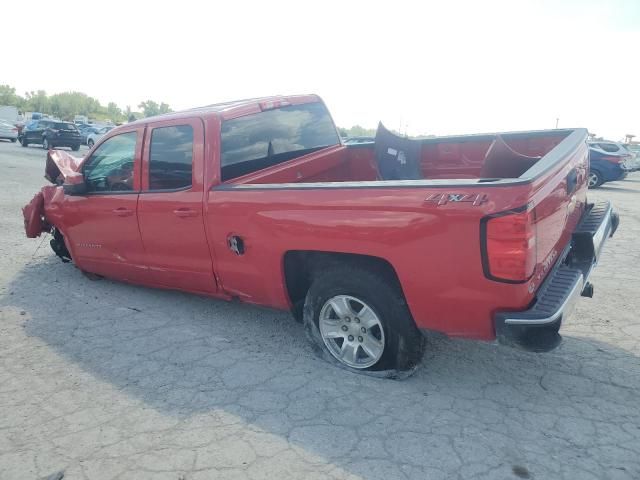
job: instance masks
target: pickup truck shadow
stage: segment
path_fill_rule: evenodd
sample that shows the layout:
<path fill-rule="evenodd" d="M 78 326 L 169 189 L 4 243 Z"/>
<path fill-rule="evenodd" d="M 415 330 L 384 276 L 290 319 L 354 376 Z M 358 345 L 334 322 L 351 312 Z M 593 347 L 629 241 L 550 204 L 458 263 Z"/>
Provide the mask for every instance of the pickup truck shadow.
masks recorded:
<path fill-rule="evenodd" d="M 298 452 L 365 478 L 399 478 L 411 474 L 441 473 L 442 478 L 489 468 L 502 478 L 514 478 L 512 470 L 550 479 L 563 468 L 588 468 L 598 479 L 607 477 L 602 464 L 629 472 L 638 467 L 637 456 L 616 447 L 624 439 L 628 449 L 640 445 L 640 412 L 637 401 L 640 390 L 640 361 L 633 353 L 587 338 L 568 337 L 559 349 L 549 354 L 531 354 L 478 342 L 434 339 L 418 372 L 405 381 L 393 381 L 351 374 L 316 358 L 306 340 L 302 326 L 291 319 L 288 314 L 174 292 L 154 290 L 104 280 L 91 282 L 72 266 L 45 255 L 24 268 L 9 286 L 1 310 L 22 312 L 24 334 L 40 339 L 70 369 L 79 369 L 161 413 L 184 422 L 212 414 L 250 432 L 261 431 L 288 448 L 296 446 Z"/>

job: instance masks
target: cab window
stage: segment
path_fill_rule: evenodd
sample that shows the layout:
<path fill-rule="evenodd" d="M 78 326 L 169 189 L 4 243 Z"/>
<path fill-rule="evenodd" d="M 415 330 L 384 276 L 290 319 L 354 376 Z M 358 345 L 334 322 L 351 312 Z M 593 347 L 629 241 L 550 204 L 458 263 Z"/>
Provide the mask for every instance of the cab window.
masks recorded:
<path fill-rule="evenodd" d="M 83 171 L 87 192 L 113 192 L 132 191 L 134 179 L 134 164 L 137 132 L 129 132 L 112 137 L 97 147 L 91 156 L 86 162 Z"/>
<path fill-rule="evenodd" d="M 191 186 L 192 180 L 193 141 L 194 134 L 191 125 L 178 125 L 180 126 L 159 127 L 153 129 L 150 142 L 149 163 L 149 190 L 171 190 L 187 188 Z"/>
<path fill-rule="evenodd" d="M 300 157 L 326 147 L 340 144 L 338 134 L 326 107 L 321 102 L 314 102 L 277 108 L 224 121 L 221 128 L 221 178 L 225 181 Z"/>

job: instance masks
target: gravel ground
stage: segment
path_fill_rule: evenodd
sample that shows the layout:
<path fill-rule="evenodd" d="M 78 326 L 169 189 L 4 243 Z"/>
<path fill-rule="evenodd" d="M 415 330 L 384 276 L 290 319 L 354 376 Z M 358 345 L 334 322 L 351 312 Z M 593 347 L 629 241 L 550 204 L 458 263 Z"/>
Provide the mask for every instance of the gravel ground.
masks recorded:
<path fill-rule="evenodd" d="M 105 280 L 91 281 L 70 264 L 62 264 L 43 241 L 24 238 L 20 209 L 43 184 L 44 151 L 0 141 L 0 254 L 0 480 L 37 479 L 64 470 L 66 479 L 346 479 L 640 479 L 640 342 L 639 297 L 640 173 L 590 193 L 592 199 L 611 198 L 621 215 L 621 228 L 608 243 L 600 265 L 594 274 L 595 298 L 581 300 L 570 323 L 563 328 L 565 342 L 551 354 L 530 354 L 477 342 L 442 339 L 431 340 L 427 356 L 414 376 L 401 382 L 355 375 L 335 368 L 314 357 L 301 328 L 288 314 L 173 292 L 148 289 Z"/>

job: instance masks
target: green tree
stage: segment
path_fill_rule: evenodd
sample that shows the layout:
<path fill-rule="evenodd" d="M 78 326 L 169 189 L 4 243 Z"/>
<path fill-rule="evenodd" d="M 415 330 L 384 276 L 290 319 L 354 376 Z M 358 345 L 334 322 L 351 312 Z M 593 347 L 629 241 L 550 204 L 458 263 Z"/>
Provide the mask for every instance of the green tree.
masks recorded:
<path fill-rule="evenodd" d="M 25 97 L 24 110 L 26 111 L 30 111 L 46 113 L 51 113 L 49 106 L 49 100 L 47 95 L 44 90 L 39 90 L 36 92 L 32 91 L 26 93 Z"/>
<path fill-rule="evenodd" d="M 122 121 L 124 117 L 122 110 L 113 102 L 110 102 L 107 106 L 107 114 L 112 121 L 117 122 Z"/>
<path fill-rule="evenodd" d="M 347 129 L 343 127 L 338 128 L 340 136 L 345 137 L 374 137 L 376 133 L 376 129 L 368 129 L 363 127 L 359 125 L 355 125 Z"/>
<path fill-rule="evenodd" d="M 16 94 L 15 88 L 8 85 L 0 85 L 0 105 L 22 107 L 24 102 L 23 98 Z"/>
<path fill-rule="evenodd" d="M 141 102 L 138 106 L 143 112 L 144 117 L 149 117 L 153 116 L 167 113 L 172 112 L 168 104 L 163 102 L 159 104 L 157 102 L 150 100 L 144 101 L 146 102 Z"/>
<path fill-rule="evenodd" d="M 66 92 L 62 93 L 56 94 L 50 96 L 50 108 L 53 115 L 65 120 L 70 120 L 77 114 L 87 115 L 96 107 L 88 101 L 88 97 L 86 95 L 75 92 Z"/>

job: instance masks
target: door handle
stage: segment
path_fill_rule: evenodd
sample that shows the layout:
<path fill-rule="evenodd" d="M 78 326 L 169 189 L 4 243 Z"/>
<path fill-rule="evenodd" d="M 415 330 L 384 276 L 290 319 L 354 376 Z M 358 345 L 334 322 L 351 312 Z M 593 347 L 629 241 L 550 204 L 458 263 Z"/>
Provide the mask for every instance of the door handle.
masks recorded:
<path fill-rule="evenodd" d="M 112 213 L 118 216 L 124 217 L 129 216 L 133 214 L 133 210 L 124 207 L 120 207 L 113 210 L 112 209 Z"/>
<path fill-rule="evenodd" d="M 173 211 L 173 213 L 177 216 L 182 218 L 189 217 L 196 217 L 199 213 L 195 210 L 190 209 L 186 208 L 181 208 Z"/>

